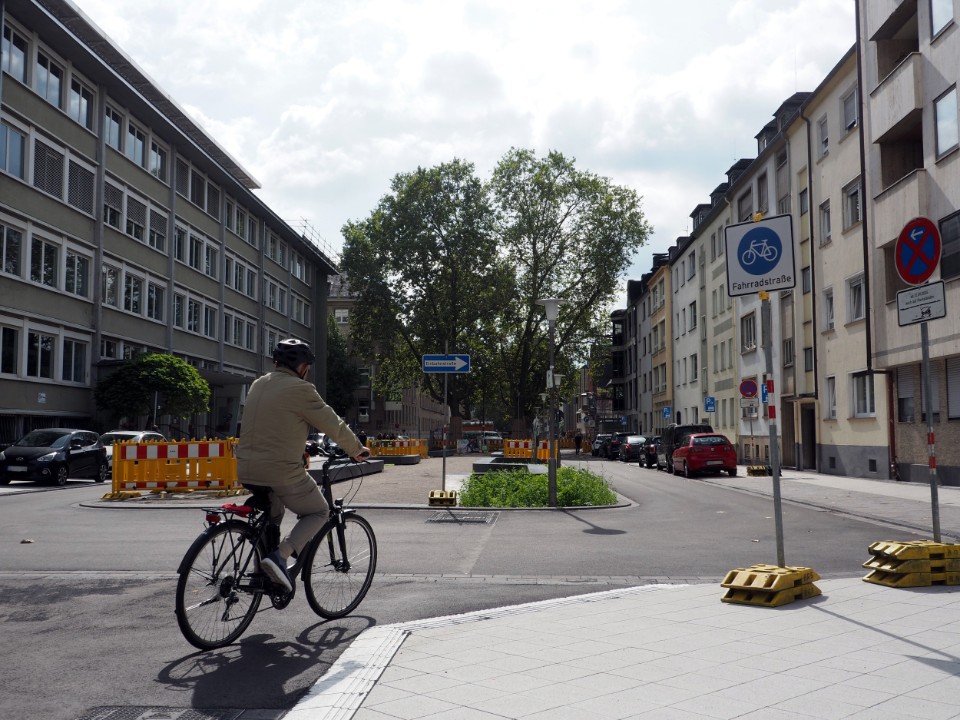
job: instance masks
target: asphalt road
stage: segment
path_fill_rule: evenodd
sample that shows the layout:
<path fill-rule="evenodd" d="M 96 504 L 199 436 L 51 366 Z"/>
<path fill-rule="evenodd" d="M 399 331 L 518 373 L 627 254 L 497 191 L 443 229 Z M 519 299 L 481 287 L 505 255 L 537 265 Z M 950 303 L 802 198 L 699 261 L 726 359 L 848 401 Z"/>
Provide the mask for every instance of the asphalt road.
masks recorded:
<path fill-rule="evenodd" d="M 457 521 L 458 512 L 435 508 L 361 510 L 376 529 L 380 554 L 376 581 L 357 614 L 341 621 L 322 622 L 299 596 L 286 611 L 264 611 L 236 646 L 199 654 L 180 637 L 173 612 L 175 568 L 187 546 L 202 527 L 202 513 L 194 508 L 121 510 L 83 507 L 109 488 L 82 482 L 43 492 L 0 494 L 0 593 L 0 627 L 9 658 L 0 682 L 2 717 L 75 720 L 103 707 L 246 708 L 283 709 L 291 707 L 361 631 L 374 625 L 446 615 L 648 582 L 717 582 L 732 568 L 777 561 L 772 502 L 763 498 L 618 462 L 593 463 L 629 503 L 625 507 L 568 511 L 491 511 L 485 523 Z M 824 577 L 862 575 L 869 544 L 890 534 L 879 525 L 838 514 L 784 503 L 784 530 L 787 564 L 811 566 Z M 414 488 L 395 481 L 405 470 L 387 468 L 379 482 Z M 437 473 L 440 460 L 428 460 L 414 476 Z"/>

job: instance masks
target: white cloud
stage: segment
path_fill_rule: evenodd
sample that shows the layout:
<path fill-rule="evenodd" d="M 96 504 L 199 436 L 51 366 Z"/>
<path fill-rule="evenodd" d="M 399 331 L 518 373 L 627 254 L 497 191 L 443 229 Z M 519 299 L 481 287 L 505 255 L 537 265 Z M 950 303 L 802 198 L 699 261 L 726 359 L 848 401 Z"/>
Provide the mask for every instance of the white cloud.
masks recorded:
<path fill-rule="evenodd" d="M 363 2 L 220 0 L 198 3 L 187 0 L 81 0 L 83 10 L 264 185 L 260 195 L 282 218 L 306 218 L 335 247 L 344 222 L 367 216 L 387 190 L 393 174 L 458 158 L 472 162 L 485 177 L 510 146 L 559 151 L 578 160 L 578 166 L 634 188 L 644 199 L 644 209 L 656 232 L 634 265 L 633 278 L 648 270 L 652 251 L 662 252 L 689 229 L 689 214 L 722 180 L 732 161 L 756 154 L 754 137 L 784 99 L 797 90 L 813 90 L 854 42 L 853 4 L 846 0 L 675 0 L 672 4 L 623 0 L 462 0 L 370 0 Z"/>

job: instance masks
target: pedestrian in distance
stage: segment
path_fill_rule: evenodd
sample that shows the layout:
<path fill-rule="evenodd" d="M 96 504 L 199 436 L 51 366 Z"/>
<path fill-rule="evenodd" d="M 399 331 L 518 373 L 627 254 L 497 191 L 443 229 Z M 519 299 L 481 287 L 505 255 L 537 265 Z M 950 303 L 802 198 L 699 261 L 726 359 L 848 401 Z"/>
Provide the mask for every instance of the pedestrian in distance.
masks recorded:
<path fill-rule="evenodd" d="M 320 396 L 315 386 L 306 378 L 316 358 L 308 344 L 294 338 L 279 341 L 273 353 L 275 369 L 254 381 L 247 395 L 236 454 L 238 479 L 245 487 L 260 486 L 269 488 L 271 520 L 279 527 L 286 508 L 297 514 L 298 521 L 273 551 L 261 560 L 259 569 L 271 579 L 291 592 L 292 584 L 287 569 L 287 559 L 295 552 L 299 554 L 328 518 L 328 506 L 316 482 L 309 474 L 303 462 L 305 440 L 312 427 L 332 438 L 348 455 L 358 462 L 368 458 L 370 454 L 343 420 Z"/>
<path fill-rule="evenodd" d="M 578 430 L 575 436 L 574 435 L 575 454 L 580 456 L 583 438 L 582 433 Z"/>

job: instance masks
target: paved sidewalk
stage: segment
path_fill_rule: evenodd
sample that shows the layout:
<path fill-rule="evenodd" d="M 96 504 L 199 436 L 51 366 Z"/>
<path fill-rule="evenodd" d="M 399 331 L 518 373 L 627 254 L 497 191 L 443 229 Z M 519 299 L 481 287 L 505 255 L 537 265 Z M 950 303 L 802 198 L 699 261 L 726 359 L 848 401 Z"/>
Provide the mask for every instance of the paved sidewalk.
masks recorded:
<path fill-rule="evenodd" d="M 348 719 L 381 720 L 516 718 L 574 720 L 708 718 L 775 720 L 782 718 L 960 718 L 960 586 L 895 589 L 866 583 L 859 577 L 816 581 L 823 595 L 774 608 L 723 603 L 719 585 L 650 585 L 441 618 L 376 627 L 364 632 L 286 717 L 292 720 Z M 858 479 L 785 470 L 781 479 L 782 499 L 933 534 L 929 486 Z M 953 542 L 960 531 L 960 488 L 940 487 L 939 502 L 943 542 Z M 744 492 L 772 496 L 772 477 L 702 478 Z M 439 469 L 439 459 L 420 464 L 420 473 L 389 473 L 397 491 L 419 491 L 416 482 L 437 483 L 422 471 Z M 448 472 L 455 476 L 470 472 L 460 458 L 448 459 Z"/>

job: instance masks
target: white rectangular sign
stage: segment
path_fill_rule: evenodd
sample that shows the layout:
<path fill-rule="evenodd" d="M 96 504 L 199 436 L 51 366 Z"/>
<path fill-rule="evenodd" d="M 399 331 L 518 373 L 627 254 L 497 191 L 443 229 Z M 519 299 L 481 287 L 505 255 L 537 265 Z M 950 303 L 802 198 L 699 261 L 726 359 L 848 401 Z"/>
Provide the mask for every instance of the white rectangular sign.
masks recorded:
<path fill-rule="evenodd" d="M 946 317 L 945 293 L 943 280 L 928 284 L 912 287 L 897 293 L 898 324 L 904 326 Z"/>
<path fill-rule="evenodd" d="M 754 407 L 758 407 L 760 403 L 760 399 L 756 396 L 752 397 L 740 397 L 740 408 Z"/>

